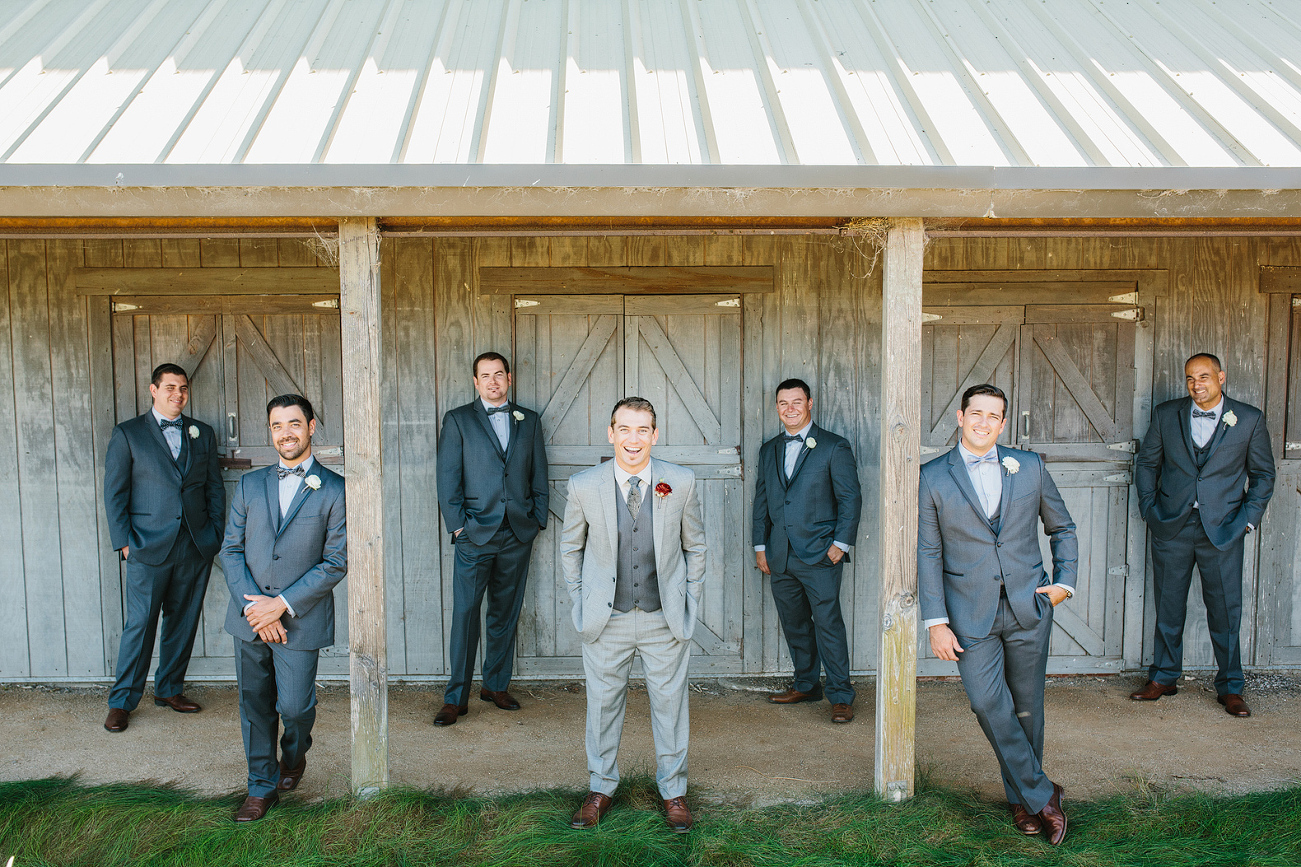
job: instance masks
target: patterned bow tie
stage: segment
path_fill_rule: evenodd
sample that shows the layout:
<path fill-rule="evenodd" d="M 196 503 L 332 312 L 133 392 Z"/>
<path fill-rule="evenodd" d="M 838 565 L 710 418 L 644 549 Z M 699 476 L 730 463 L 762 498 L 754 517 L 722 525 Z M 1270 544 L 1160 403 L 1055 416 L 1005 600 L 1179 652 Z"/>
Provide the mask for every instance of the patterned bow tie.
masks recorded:
<path fill-rule="evenodd" d="M 783 434 L 783 442 L 804 442 L 804 436 L 797 434 Z"/>
<path fill-rule="evenodd" d="M 277 471 L 278 477 L 281 481 L 291 475 L 301 477 L 305 477 L 305 469 L 301 464 L 292 468 L 288 468 L 283 466 L 277 465 Z"/>
<path fill-rule="evenodd" d="M 1194 408 L 1192 411 L 1192 418 L 1202 418 L 1215 419 L 1218 414 L 1214 411 L 1205 411 Z"/>
<path fill-rule="evenodd" d="M 160 424 L 161 429 L 165 432 L 169 428 L 177 428 L 178 430 L 182 428 L 184 423 L 182 419 L 179 418 L 175 420 L 161 419 Z"/>
<path fill-rule="evenodd" d="M 997 449 L 992 449 L 983 456 L 967 456 L 966 461 L 967 465 L 973 468 L 978 466 L 983 463 L 998 464 Z"/>
<path fill-rule="evenodd" d="M 489 416 L 499 413 L 509 412 L 510 410 L 509 404 L 502 404 L 504 405 L 493 407 L 487 407 L 486 411 Z"/>

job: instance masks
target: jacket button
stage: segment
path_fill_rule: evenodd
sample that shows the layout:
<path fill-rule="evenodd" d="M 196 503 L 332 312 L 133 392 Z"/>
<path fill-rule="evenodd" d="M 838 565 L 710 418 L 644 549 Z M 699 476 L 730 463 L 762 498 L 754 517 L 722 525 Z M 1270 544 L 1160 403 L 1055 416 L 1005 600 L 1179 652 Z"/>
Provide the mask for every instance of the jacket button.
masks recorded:
<path fill-rule="evenodd" d="M 612 603 L 607 603 L 607 607 L 613 608 L 612 607 Z"/>
<path fill-rule="evenodd" d="M 271 589 L 269 586 L 265 586 L 264 589 L 268 591 L 272 590 Z"/>
<path fill-rule="evenodd" d="M 503 503 L 507 502 L 506 501 L 506 498 L 501 498 L 500 502 Z"/>
<path fill-rule="evenodd" d="M 273 560 L 278 560 L 280 559 L 279 555 L 273 555 Z"/>
<path fill-rule="evenodd" d="M 788 505 L 792 502 L 788 499 L 784 501 L 786 505 Z"/>

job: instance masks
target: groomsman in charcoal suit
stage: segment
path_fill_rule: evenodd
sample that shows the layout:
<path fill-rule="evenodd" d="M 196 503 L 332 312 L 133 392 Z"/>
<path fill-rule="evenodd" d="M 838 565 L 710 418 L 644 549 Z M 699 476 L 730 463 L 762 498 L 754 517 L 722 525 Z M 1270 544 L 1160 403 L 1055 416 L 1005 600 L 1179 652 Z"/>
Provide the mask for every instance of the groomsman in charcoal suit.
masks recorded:
<path fill-rule="evenodd" d="M 164 363 L 153 370 L 150 388 L 152 409 L 115 427 L 107 450 L 104 483 L 105 506 L 112 546 L 126 563 L 125 594 L 126 620 L 118 654 L 116 679 L 108 697 L 109 711 L 103 727 L 113 733 L 124 731 L 143 694 L 161 611 L 162 627 L 159 665 L 155 673 L 154 702 L 182 713 L 199 713 L 200 706 L 183 695 L 184 682 L 214 555 L 220 546 L 224 499 L 215 434 L 210 426 L 182 414 L 189 397 L 188 376 L 179 365 Z"/>
<path fill-rule="evenodd" d="M 809 386 L 800 379 L 787 379 L 776 388 L 776 408 L 785 431 L 760 447 L 753 513 L 753 538 L 758 568 L 770 578 L 773 597 L 794 665 L 794 679 L 788 690 L 768 696 L 771 703 L 790 704 L 822 698 L 821 671 L 825 666 L 827 681 L 825 693 L 830 702 L 832 723 L 849 723 L 853 718 L 855 691 L 850 683 L 847 635 L 840 604 L 841 575 L 856 536 L 861 509 L 861 491 L 854 458 L 847 440 L 811 422 L 812 402 Z"/>
<path fill-rule="evenodd" d="M 295 789 L 304 773 L 316 711 L 315 680 L 320 649 L 334 644 L 334 588 L 346 575 L 345 483 L 342 477 L 316 462 L 310 449 L 315 423 L 312 404 L 301 395 L 289 394 L 274 398 L 267 404 L 271 441 L 280 457 L 278 464 L 244 474 L 236 488 L 220 558 L 231 596 L 224 628 L 234 639 L 242 734 L 248 765 L 248 796 L 235 815 L 235 822 L 259 821 L 278 801 L 280 793 Z M 277 763 L 276 737 L 280 722 L 284 724 Z"/>
<path fill-rule="evenodd" d="M 1215 682 L 1219 702 L 1231 716 L 1248 717 L 1251 713 L 1241 695 L 1244 683 L 1240 657 L 1241 585 L 1245 535 L 1258 527 L 1273 490 L 1276 469 L 1262 411 L 1222 395 L 1226 377 L 1218 357 L 1204 353 L 1192 356 L 1184 366 L 1188 396 L 1159 404 L 1134 462 L 1140 513 L 1150 528 L 1156 621 L 1149 681 L 1130 698 L 1149 701 L 1177 693 L 1176 681 L 1182 672 L 1182 637 L 1193 565 L 1200 573 L 1208 625 L 1218 671 Z"/>
<path fill-rule="evenodd" d="M 486 639 L 480 699 L 505 710 L 519 710 L 519 702 L 507 692 L 511 677 L 518 619 L 523 602 L 533 540 L 547 524 L 549 493 L 547 460 L 539 415 L 507 400 L 511 379 L 508 360 L 497 352 L 485 352 L 475 359 L 472 370 L 477 399 L 445 414 L 437 448 L 437 482 L 443 519 L 455 547 L 452 620 L 449 643 L 450 678 L 444 694 L 444 704 L 433 720 L 436 726 L 449 726 L 466 714 L 480 633 L 480 608 L 487 596 Z"/>
<path fill-rule="evenodd" d="M 1054 607 L 1073 595 L 1077 569 L 1076 528 L 1040 455 L 995 445 L 1006 424 L 1007 402 L 1004 393 L 993 385 L 976 385 L 964 391 L 958 417 L 960 444 L 921 468 L 919 490 L 918 586 L 921 615 L 936 657 L 956 663 L 973 710 L 998 759 L 1014 824 L 1026 836 L 1045 832 L 1050 843 L 1058 846 L 1066 836 L 1067 819 L 1061 808 L 1062 787 L 1052 782 L 1042 771 L 1045 679 Z M 1050 539 L 1053 563 L 1052 583 L 1045 572 L 1039 541 L 1039 520 Z"/>
<path fill-rule="evenodd" d="M 626 397 L 615 404 L 608 433 L 615 459 L 577 473 L 569 478 L 567 507 L 560 543 L 564 580 L 573 603 L 572 618 L 581 639 L 587 698 L 586 747 L 590 791 L 570 822 L 575 829 L 593 829 L 609 809 L 620 778 L 617 757 L 624 721 L 629 676 L 635 654 L 641 656 L 649 699 L 657 765 L 656 780 L 672 831 L 688 833 L 694 820 L 686 804 L 689 726 L 687 678 L 691 639 L 697 620 L 705 568 L 705 535 L 694 474 L 690 469 L 650 457 L 658 436 L 654 406 L 642 397 Z"/>

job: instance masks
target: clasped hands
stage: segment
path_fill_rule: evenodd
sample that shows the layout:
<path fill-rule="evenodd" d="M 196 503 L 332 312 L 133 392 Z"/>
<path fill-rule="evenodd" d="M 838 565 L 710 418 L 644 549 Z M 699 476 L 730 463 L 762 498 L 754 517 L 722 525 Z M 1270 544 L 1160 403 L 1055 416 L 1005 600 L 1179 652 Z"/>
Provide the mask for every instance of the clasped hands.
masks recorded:
<path fill-rule="evenodd" d="M 966 651 L 960 645 L 955 635 L 948 624 L 942 623 L 929 627 L 929 633 L 932 651 L 937 658 L 948 661 L 958 662 L 958 654 Z M 1038 588 L 1034 592 L 1047 595 L 1054 608 L 1068 597 L 1067 591 L 1060 587 L 1052 585 Z"/>
<path fill-rule="evenodd" d="M 288 610 L 286 603 L 277 597 L 253 594 L 245 594 L 244 598 L 250 603 L 245 610 L 244 614 L 251 627 L 265 643 L 284 643 L 288 636 L 279 618 Z"/>

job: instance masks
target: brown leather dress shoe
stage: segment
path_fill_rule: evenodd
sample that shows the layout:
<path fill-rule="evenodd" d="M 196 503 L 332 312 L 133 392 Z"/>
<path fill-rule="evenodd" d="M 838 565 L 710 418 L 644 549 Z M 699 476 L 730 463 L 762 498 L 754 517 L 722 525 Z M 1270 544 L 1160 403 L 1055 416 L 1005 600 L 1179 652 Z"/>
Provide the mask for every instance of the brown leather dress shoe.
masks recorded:
<path fill-rule="evenodd" d="M 1061 807 L 1061 800 L 1064 790 L 1060 785 L 1054 783 L 1054 792 L 1047 805 L 1039 812 L 1038 816 L 1049 843 L 1056 846 L 1062 843 L 1066 835 L 1068 822 L 1066 816 Z"/>
<path fill-rule="evenodd" d="M 434 725 L 439 726 L 449 726 L 455 724 L 459 716 L 463 716 L 468 714 L 468 705 L 459 707 L 452 704 L 444 704 L 438 713 L 434 716 Z"/>
<path fill-rule="evenodd" d="M 1131 700 L 1140 701 L 1154 701 L 1166 695 L 1176 695 L 1179 689 L 1173 684 L 1165 685 L 1149 680 L 1144 687 L 1130 695 Z"/>
<path fill-rule="evenodd" d="M 129 724 L 129 712 L 120 708 L 110 708 L 104 723 L 104 728 L 111 733 L 119 733 L 126 730 Z"/>
<path fill-rule="evenodd" d="M 168 697 L 154 696 L 154 702 L 156 706 L 164 707 L 169 707 L 175 711 L 181 713 L 196 713 L 201 711 L 201 706 L 194 702 L 188 699 L 182 694 L 178 694 L 174 696 Z"/>
<path fill-rule="evenodd" d="M 248 796 L 238 810 L 234 818 L 234 822 L 241 823 L 254 822 L 263 818 L 271 808 L 278 803 L 279 798 L 277 792 L 273 792 L 265 797 Z"/>
<path fill-rule="evenodd" d="M 853 720 L 854 716 L 854 712 L 850 704 L 840 703 L 832 704 L 831 717 L 832 723 L 847 723 Z"/>
<path fill-rule="evenodd" d="M 1218 697 L 1217 701 L 1224 706 L 1226 712 L 1231 715 L 1238 717 L 1245 718 L 1250 716 L 1252 713 L 1240 694 L 1226 694 Z"/>
<path fill-rule="evenodd" d="M 612 799 L 608 796 L 601 793 L 589 791 L 580 808 L 572 817 L 570 825 L 575 829 L 592 829 L 596 827 L 602 817 L 608 812 L 612 805 Z"/>
<path fill-rule="evenodd" d="M 296 768 L 289 768 L 282 761 L 280 765 L 280 778 L 276 789 L 280 792 L 286 792 L 294 790 L 298 785 L 305 771 L 306 763 L 304 758 Z"/>
<path fill-rule="evenodd" d="M 675 798 L 663 800 L 666 813 L 666 821 L 672 831 L 681 834 L 689 832 L 693 824 L 693 817 L 686 805 L 685 797 L 681 796 Z"/>
<path fill-rule="evenodd" d="M 1014 824 L 1019 831 L 1027 836 L 1034 836 L 1039 834 L 1043 828 L 1037 816 L 1029 813 L 1022 804 L 1009 804 Z"/>
<path fill-rule="evenodd" d="M 518 701 L 511 696 L 507 691 L 491 691 L 481 688 L 480 697 L 481 701 L 491 702 L 501 709 L 511 711 L 520 709 L 520 705 Z"/>
<path fill-rule="evenodd" d="M 801 692 L 791 687 L 782 692 L 768 695 L 768 700 L 773 703 L 782 704 L 793 704 L 808 701 L 820 700 L 823 696 L 822 686 L 818 685 L 810 693 Z"/>

